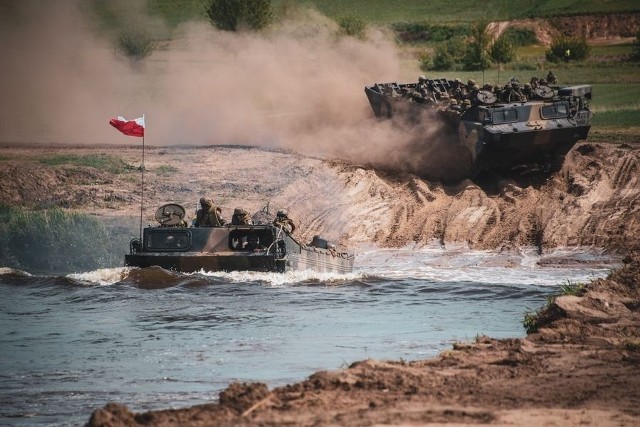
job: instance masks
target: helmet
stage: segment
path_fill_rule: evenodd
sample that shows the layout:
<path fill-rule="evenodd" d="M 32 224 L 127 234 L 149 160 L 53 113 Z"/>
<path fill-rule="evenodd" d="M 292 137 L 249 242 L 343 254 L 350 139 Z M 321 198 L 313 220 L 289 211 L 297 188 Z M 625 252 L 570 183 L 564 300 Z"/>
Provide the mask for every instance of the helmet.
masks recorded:
<path fill-rule="evenodd" d="M 281 217 L 282 216 L 287 216 L 287 211 L 283 209 L 282 210 L 278 210 L 277 215 L 277 216 Z"/>
<path fill-rule="evenodd" d="M 474 84 L 472 88 L 473 90 L 478 91 L 480 90 L 480 87 L 476 84 Z"/>
<path fill-rule="evenodd" d="M 419 76 L 418 81 L 421 82 L 426 81 L 426 77 L 424 75 L 420 75 L 422 76 Z"/>
<path fill-rule="evenodd" d="M 471 106 L 471 101 L 469 99 L 465 99 L 463 102 L 463 106 Z"/>
<path fill-rule="evenodd" d="M 476 83 L 473 79 L 469 79 L 467 83 L 467 84 L 469 87 L 473 87 Z"/>
<path fill-rule="evenodd" d="M 248 213 L 242 208 L 238 207 L 234 209 L 234 214 L 237 215 L 245 215 Z"/>
<path fill-rule="evenodd" d="M 529 83 L 525 83 L 524 87 L 527 88 L 531 88 L 531 84 Z"/>
<path fill-rule="evenodd" d="M 516 89 L 520 87 L 520 84 L 516 81 L 514 81 L 511 83 L 512 87 Z"/>
<path fill-rule="evenodd" d="M 545 79 L 541 79 L 539 82 L 540 85 L 542 86 L 547 85 L 547 81 Z"/>
<path fill-rule="evenodd" d="M 496 85 L 494 88 L 495 91 L 501 90 L 504 88 L 500 85 Z"/>
<path fill-rule="evenodd" d="M 454 82 L 455 81 L 457 83 L 462 83 L 461 79 L 459 78 L 455 78 Z"/>
<path fill-rule="evenodd" d="M 212 206 L 213 204 L 212 200 L 202 197 L 200 200 L 200 204 L 203 206 Z"/>
<path fill-rule="evenodd" d="M 455 99 L 451 99 L 450 101 L 450 105 L 457 105 L 458 103 L 459 102 Z"/>

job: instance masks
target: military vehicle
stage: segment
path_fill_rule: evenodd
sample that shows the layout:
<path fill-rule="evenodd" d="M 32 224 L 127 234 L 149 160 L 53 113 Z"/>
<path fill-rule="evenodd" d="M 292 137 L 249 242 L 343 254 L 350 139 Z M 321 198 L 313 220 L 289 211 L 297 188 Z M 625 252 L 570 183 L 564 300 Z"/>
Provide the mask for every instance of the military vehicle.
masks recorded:
<path fill-rule="evenodd" d="M 281 227 L 271 224 L 249 225 L 227 225 L 220 227 L 188 227 L 184 219 L 186 210 L 179 204 L 166 204 L 159 208 L 154 215 L 160 226 L 143 228 L 142 239 L 136 238 L 131 241 L 129 254 L 125 256 L 125 265 L 139 267 L 159 266 L 165 269 L 183 272 L 208 271 L 242 271 L 281 272 L 296 270 L 312 270 L 318 272 L 347 273 L 352 271 L 354 258 L 353 254 L 337 251 L 335 246 L 317 235 L 310 244 L 303 244 Z"/>
<path fill-rule="evenodd" d="M 445 78 L 429 79 L 421 76 L 417 83 L 378 83 L 365 87 L 365 92 L 375 116 L 379 118 L 393 118 L 410 127 L 421 129 L 427 135 L 429 128 L 437 129 L 437 137 L 425 137 L 426 141 L 421 141 L 422 147 L 435 149 L 433 154 L 438 154 L 436 162 L 449 163 L 448 168 L 435 168 L 412 171 L 431 179 L 458 179 L 475 176 L 484 171 L 507 171 L 520 166 L 541 166 L 547 170 L 556 170 L 561 167 L 566 154 L 579 140 L 586 139 L 591 125 L 593 115 L 587 103 L 591 98 L 591 85 L 580 85 L 563 87 L 541 84 L 534 79 L 522 87 L 514 77 L 504 87 L 487 85 L 480 88 L 471 80 L 465 85 L 459 79 L 449 80 Z"/>

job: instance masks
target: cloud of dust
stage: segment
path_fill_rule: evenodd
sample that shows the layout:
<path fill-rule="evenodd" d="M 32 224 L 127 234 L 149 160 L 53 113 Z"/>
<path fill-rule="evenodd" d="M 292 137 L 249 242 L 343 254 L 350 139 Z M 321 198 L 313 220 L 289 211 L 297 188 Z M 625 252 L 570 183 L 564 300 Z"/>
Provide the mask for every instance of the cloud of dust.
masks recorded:
<path fill-rule="evenodd" d="M 128 144 L 136 142 L 107 125 L 109 119 L 118 115 L 132 119 L 145 114 L 147 128 L 145 142 L 154 145 L 194 144 L 239 144 L 290 149 L 307 154 L 336 157 L 393 168 L 406 166 L 419 172 L 424 152 L 416 142 L 424 140 L 438 129 L 403 129 L 389 123 L 375 121 L 364 92 L 364 86 L 376 82 L 397 80 L 400 68 L 394 44 L 380 32 L 372 31 L 366 41 L 336 36 L 335 23 L 309 9 L 265 34 L 219 32 L 207 23 L 193 23 L 181 28 L 181 35 L 143 61 L 134 63 L 117 55 L 110 43 L 92 30 L 75 0 L 50 2 L 25 2 L 18 21 L 0 28 L 0 45 L 3 52 L 0 111 L 0 142 L 38 142 Z"/>

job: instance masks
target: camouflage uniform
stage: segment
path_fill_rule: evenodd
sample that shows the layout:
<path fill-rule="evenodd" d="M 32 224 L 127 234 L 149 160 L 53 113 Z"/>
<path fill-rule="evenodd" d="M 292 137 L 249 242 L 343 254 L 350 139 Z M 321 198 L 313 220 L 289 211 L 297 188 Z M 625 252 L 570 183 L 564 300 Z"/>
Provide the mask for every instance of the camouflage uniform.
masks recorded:
<path fill-rule="evenodd" d="M 225 220 L 221 217 L 221 211 L 219 207 L 214 206 L 211 199 L 200 198 L 201 209 L 197 210 L 195 225 L 197 227 L 220 227 L 225 224 Z"/>
<path fill-rule="evenodd" d="M 233 216 L 232 214 L 231 224 L 234 225 L 251 225 L 254 223 L 253 222 L 249 216 L 248 212 L 242 208 L 235 208 Z"/>
<path fill-rule="evenodd" d="M 273 222 L 274 226 L 281 228 L 290 234 L 294 232 L 296 228 L 292 220 L 287 216 L 287 212 L 284 210 L 279 210 L 276 217 Z"/>

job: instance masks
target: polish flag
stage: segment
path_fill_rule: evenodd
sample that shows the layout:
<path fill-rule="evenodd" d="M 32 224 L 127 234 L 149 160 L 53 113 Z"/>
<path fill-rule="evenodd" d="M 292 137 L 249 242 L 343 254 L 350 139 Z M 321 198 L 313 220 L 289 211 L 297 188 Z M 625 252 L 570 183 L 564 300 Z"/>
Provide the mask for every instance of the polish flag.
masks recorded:
<path fill-rule="evenodd" d="M 128 120 L 121 116 L 116 119 L 111 119 L 109 123 L 110 124 L 124 134 L 129 136 L 140 137 L 144 137 L 145 122 L 144 121 L 144 114 L 143 116 L 134 120 Z"/>

